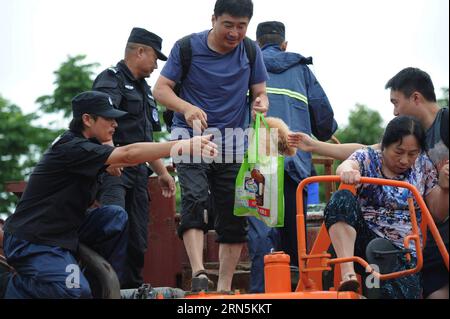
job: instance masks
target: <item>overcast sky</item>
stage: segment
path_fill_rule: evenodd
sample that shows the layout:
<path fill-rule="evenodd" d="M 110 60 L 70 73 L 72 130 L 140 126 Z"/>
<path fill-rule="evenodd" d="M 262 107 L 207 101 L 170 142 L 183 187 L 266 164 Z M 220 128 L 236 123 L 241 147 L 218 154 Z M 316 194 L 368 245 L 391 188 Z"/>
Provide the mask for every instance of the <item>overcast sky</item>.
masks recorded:
<path fill-rule="evenodd" d="M 428 72 L 435 83 L 437 94 L 441 96 L 440 87 L 449 87 L 449 0 L 443 0 L 265 0 L 254 0 L 254 14 L 247 35 L 254 39 L 257 24 L 262 21 L 277 20 L 284 22 L 287 30 L 288 49 L 314 58 L 313 70 L 328 95 L 335 112 L 338 123 L 346 125 L 349 112 L 357 102 L 379 111 L 386 122 L 393 117 L 388 91 L 384 90 L 385 83 L 400 70 L 409 66 L 418 67 Z M 163 50 L 167 55 L 176 40 L 187 34 L 209 29 L 215 0 L 131 0 L 125 1 L 100 0 L 0 0 L 0 95 L 21 107 L 26 114 L 38 109 L 34 102 L 38 96 L 53 93 L 54 72 L 69 55 L 87 54 L 86 62 L 99 62 L 98 71 L 115 64 L 123 57 L 124 45 L 133 26 L 143 27 L 158 34 L 164 39 Z M 154 84 L 159 74 L 158 69 L 148 81 L 150 85 Z"/>

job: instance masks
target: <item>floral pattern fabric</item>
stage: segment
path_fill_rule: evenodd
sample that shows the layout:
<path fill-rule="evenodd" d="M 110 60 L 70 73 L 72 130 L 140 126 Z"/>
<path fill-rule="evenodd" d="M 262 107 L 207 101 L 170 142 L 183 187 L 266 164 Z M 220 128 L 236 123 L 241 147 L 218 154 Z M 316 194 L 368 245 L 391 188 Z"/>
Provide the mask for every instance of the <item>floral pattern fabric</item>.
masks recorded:
<path fill-rule="evenodd" d="M 404 248 L 403 238 L 411 233 L 412 228 L 408 204 L 408 198 L 413 196 L 408 189 L 387 186 L 367 184 L 363 184 L 357 186 L 357 196 L 364 218 L 369 228 L 377 235 L 392 241 L 394 245 L 400 248 Z M 427 196 L 437 184 L 437 173 L 430 159 L 424 154 L 420 154 L 413 166 L 404 173 L 396 177 L 395 180 L 407 182 L 417 188 L 422 197 Z M 349 159 L 359 162 L 361 176 L 377 178 L 386 178 L 383 174 L 381 169 L 383 160 L 381 151 L 370 148 L 365 148 L 354 153 Z M 414 201 L 418 223 L 421 221 L 421 213 L 416 201 Z M 412 242 L 410 248 L 415 251 L 416 250 Z"/>

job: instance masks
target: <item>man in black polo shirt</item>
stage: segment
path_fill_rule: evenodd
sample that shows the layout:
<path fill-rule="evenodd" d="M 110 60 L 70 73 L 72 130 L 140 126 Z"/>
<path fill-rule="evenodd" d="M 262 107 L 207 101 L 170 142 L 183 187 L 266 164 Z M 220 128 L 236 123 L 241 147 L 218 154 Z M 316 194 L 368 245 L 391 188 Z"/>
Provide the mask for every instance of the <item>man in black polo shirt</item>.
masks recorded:
<path fill-rule="evenodd" d="M 114 134 L 113 141 L 115 146 L 120 146 L 138 142 L 151 142 L 153 132 L 161 130 L 155 101 L 150 88 L 145 79 L 157 68 L 157 60 L 167 60 L 166 56 L 161 52 L 162 38 L 142 28 L 133 28 L 127 42 L 124 60 L 120 61 L 115 67 L 108 68 L 98 75 L 93 84 L 93 89 L 109 94 L 119 109 L 129 114 L 117 120 L 119 125 Z M 125 280 L 121 288 L 137 288 L 143 283 L 142 270 L 144 263 L 144 257 L 147 246 L 147 233 L 149 217 L 149 197 L 147 189 L 149 176 L 151 172 L 145 164 L 133 167 L 125 168 L 120 176 L 105 175 L 101 180 L 98 199 L 104 205 L 117 205 L 127 210 L 129 221 L 129 239 Z M 169 197 L 175 195 L 175 184 L 173 179 L 167 171 L 162 161 L 159 159 L 149 163 L 153 171 L 159 176 L 158 180 L 164 196 Z"/>
<path fill-rule="evenodd" d="M 100 92 L 83 92 L 72 100 L 73 118 L 69 130 L 57 139 L 45 153 L 31 175 L 26 189 L 13 215 L 8 218 L 4 227 L 4 251 L 8 262 L 18 272 L 8 278 L 4 298 L 87 298 L 91 296 L 89 284 L 79 269 L 75 255 L 80 240 L 94 248 L 112 264 L 119 278 L 123 278 L 123 264 L 127 241 L 125 229 L 127 224 L 127 214 L 123 209 L 117 206 L 104 207 L 86 212 L 95 198 L 98 177 L 108 165 L 115 166 L 129 166 L 148 161 L 152 161 L 171 154 L 189 153 L 194 148 L 194 153 L 201 154 L 202 150 L 206 156 L 215 156 L 217 152 L 215 144 L 209 142 L 209 137 L 198 137 L 187 142 L 147 143 L 139 143 L 117 148 L 102 143 L 110 142 L 117 126 L 116 119 L 127 114 L 114 108 L 111 98 L 107 94 Z M 197 143 L 202 146 L 196 149 L 191 146 Z"/>

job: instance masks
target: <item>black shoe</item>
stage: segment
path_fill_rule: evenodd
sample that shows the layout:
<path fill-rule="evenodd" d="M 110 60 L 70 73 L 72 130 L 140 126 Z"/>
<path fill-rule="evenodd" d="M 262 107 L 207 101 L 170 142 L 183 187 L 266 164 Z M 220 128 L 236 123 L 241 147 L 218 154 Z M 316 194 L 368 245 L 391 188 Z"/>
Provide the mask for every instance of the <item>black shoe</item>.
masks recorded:
<path fill-rule="evenodd" d="M 350 273 L 351 274 L 346 274 L 343 278 L 343 280 L 340 285 L 338 289 L 339 292 L 342 292 L 349 291 L 357 293 L 359 291 L 360 285 L 360 284 L 357 278 L 356 274 Z"/>
<path fill-rule="evenodd" d="M 193 276 L 191 284 L 191 292 L 196 292 L 213 290 L 215 285 L 213 281 L 209 279 L 205 270 L 201 270 L 193 274 Z"/>

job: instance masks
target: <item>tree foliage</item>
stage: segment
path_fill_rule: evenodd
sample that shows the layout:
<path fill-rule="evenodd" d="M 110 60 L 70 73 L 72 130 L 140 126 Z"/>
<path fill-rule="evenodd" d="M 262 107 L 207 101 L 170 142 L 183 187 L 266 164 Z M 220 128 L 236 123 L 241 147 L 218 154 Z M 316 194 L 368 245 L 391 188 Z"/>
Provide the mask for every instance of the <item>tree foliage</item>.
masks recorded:
<path fill-rule="evenodd" d="M 380 142 L 384 131 L 383 120 L 380 114 L 376 111 L 369 109 L 366 105 L 357 104 L 355 109 L 350 112 L 348 125 L 342 129 L 341 129 L 335 134 L 341 143 L 360 143 L 366 145 L 372 145 Z"/>
<path fill-rule="evenodd" d="M 40 117 L 35 113 L 23 115 L 19 107 L 0 97 L 0 171 L 0 213 L 11 213 L 17 200 L 13 195 L 5 192 L 5 182 L 10 181 L 24 180 L 40 158 L 47 147 L 62 132 L 34 126 L 30 123 Z M 88 64 L 84 63 L 85 55 L 68 56 L 67 62 L 62 63 L 58 70 L 54 72 L 56 78 L 54 82 L 55 89 L 52 95 L 46 95 L 39 97 L 36 102 L 44 113 L 61 113 L 64 117 L 69 118 L 72 112 L 71 107 L 71 101 L 77 94 L 91 89 L 93 81 L 94 69 L 99 64 L 95 63 Z"/>
<path fill-rule="evenodd" d="M 442 88 L 441 89 L 442 96 L 439 100 L 438 98 L 438 103 L 440 106 L 441 107 L 449 107 L 449 88 L 444 88 L 446 87 Z"/>
<path fill-rule="evenodd" d="M 0 213 L 11 213 L 16 202 L 14 195 L 5 192 L 5 182 L 12 181 L 24 180 L 26 175 L 29 174 L 44 150 L 59 133 L 50 129 L 35 127 L 30 123 L 38 117 L 35 113 L 24 115 L 20 108 L 0 96 Z"/>
<path fill-rule="evenodd" d="M 81 92 L 91 90 L 93 81 L 92 77 L 94 73 L 93 69 L 97 67 L 99 63 L 84 64 L 83 61 L 86 57 L 85 55 L 78 55 L 73 57 L 68 56 L 68 60 L 61 65 L 59 69 L 54 72 L 56 78 L 54 83 L 56 87 L 52 95 L 45 95 L 40 97 L 35 101 L 40 105 L 40 109 L 46 113 L 56 113 L 62 111 L 64 116 L 68 119 L 71 115 L 71 102 L 72 98 Z"/>

